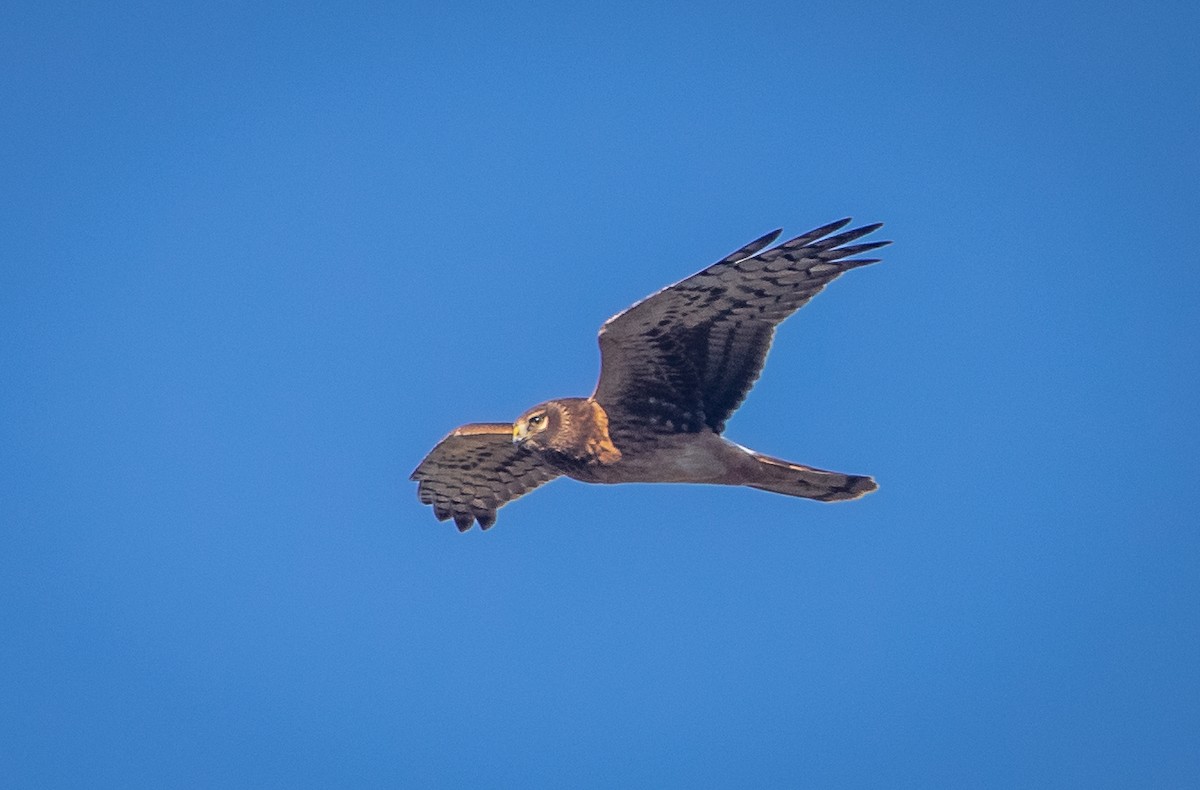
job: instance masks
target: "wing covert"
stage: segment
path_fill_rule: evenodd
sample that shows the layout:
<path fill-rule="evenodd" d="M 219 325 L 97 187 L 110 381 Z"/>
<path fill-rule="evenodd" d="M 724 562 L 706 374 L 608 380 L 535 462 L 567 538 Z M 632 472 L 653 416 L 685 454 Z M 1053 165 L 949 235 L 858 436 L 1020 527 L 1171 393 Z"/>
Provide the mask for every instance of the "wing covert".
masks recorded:
<path fill-rule="evenodd" d="M 511 423 L 477 423 L 460 426 L 438 443 L 413 472 L 410 479 L 419 482 L 418 495 L 421 502 L 433 506 L 435 517 L 442 522 L 453 518 L 459 531 L 467 531 L 476 520 L 485 531 L 495 523 L 497 508 L 561 474 L 541 460 L 536 454 L 513 443 Z"/>

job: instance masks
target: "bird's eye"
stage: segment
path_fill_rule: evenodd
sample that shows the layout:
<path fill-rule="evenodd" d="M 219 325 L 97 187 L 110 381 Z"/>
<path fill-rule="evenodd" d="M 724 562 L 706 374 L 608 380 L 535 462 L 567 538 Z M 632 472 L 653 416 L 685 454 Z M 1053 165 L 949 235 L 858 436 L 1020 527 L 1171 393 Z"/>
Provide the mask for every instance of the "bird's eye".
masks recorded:
<path fill-rule="evenodd" d="M 532 415 L 528 420 L 529 426 L 538 426 L 544 421 L 545 417 L 543 414 Z"/>

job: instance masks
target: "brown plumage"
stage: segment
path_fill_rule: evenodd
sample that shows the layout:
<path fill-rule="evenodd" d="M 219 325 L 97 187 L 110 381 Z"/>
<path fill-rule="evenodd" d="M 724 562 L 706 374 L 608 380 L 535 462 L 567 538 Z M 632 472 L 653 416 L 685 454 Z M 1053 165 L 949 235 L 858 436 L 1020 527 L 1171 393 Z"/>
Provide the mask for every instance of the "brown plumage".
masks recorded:
<path fill-rule="evenodd" d="M 877 261 L 852 257 L 890 242 L 851 243 L 881 226 L 871 225 L 833 235 L 850 222 L 846 218 L 764 251 L 781 233 L 768 234 L 700 272 L 654 294 L 608 320 L 600 330 L 601 376 L 592 397 L 555 399 L 531 408 L 512 423 L 468 424 L 457 429 L 440 442 L 413 472 L 421 502 L 432 505 L 438 520 L 453 519 L 461 531 L 478 522 L 485 530 L 495 522 L 497 508 L 561 474 L 590 483 L 675 482 L 738 485 L 822 501 L 854 500 L 878 487 L 870 477 L 820 470 L 756 453 L 721 437 L 726 421 L 746 397 L 761 371 L 777 325 L 845 271 Z"/>

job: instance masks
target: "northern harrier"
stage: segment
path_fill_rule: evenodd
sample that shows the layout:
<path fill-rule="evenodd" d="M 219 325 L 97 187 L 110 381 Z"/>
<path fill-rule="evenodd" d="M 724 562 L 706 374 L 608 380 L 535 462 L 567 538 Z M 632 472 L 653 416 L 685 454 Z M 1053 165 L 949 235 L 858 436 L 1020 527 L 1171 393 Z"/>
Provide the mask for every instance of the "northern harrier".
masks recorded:
<path fill-rule="evenodd" d="M 477 423 L 460 426 L 437 444 L 413 473 L 421 502 L 432 505 L 438 520 L 453 519 L 461 532 L 477 521 L 484 530 L 494 525 L 498 507 L 563 474 L 588 483 L 665 482 L 737 485 L 828 502 L 858 498 L 878 488 L 872 478 L 807 467 L 757 453 L 721 437 L 725 424 L 760 375 L 776 326 L 844 272 L 880 260 L 851 257 L 887 245 L 887 241 L 850 244 L 882 226 L 878 223 L 832 235 L 851 221 L 845 218 L 766 250 L 781 235 L 779 229 L 756 240 L 700 272 L 646 298 L 608 320 L 600 330 L 601 374 L 592 397 L 554 399 L 529 409 L 513 423 Z"/>

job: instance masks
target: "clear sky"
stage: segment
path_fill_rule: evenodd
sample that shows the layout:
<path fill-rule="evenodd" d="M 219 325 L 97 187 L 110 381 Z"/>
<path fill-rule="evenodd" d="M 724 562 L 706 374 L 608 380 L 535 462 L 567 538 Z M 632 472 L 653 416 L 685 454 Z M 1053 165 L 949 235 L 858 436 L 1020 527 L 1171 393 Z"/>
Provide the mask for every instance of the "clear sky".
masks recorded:
<path fill-rule="evenodd" d="M 4 787 L 904 787 L 1194 787 L 1200 784 L 1200 470 L 1198 466 L 1200 17 L 1195 3 L 872 3 L 428 4 L 146 3 L 9 6 L 0 29 L 0 779 Z M 459 534 L 418 503 L 408 475 L 435 441 L 461 422 L 510 420 L 538 400 L 590 393 L 598 367 L 595 333 L 606 317 L 779 225 L 793 235 L 842 216 L 885 224 L 885 263 L 849 273 L 781 327 L 763 378 L 727 430 L 738 443 L 811 465 L 875 475 L 882 489 L 859 502 L 827 505 L 749 490 L 675 486 L 593 487 L 562 479 L 504 508 L 493 531 Z"/>

